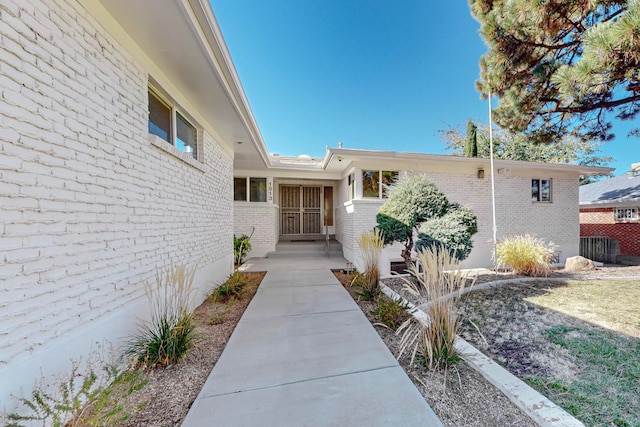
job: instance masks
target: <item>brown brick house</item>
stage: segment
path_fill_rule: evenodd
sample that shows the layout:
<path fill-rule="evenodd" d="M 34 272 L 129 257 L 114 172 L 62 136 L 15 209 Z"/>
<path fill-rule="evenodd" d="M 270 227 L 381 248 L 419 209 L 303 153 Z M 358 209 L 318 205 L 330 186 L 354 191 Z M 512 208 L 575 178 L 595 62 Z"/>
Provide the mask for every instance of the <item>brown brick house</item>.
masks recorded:
<path fill-rule="evenodd" d="M 640 199 L 640 163 L 634 163 L 628 173 L 613 178 L 580 187 L 580 237 L 605 237 L 617 240 L 619 248 L 619 255 L 630 257 L 640 257 L 640 224 L 639 219 Z"/>

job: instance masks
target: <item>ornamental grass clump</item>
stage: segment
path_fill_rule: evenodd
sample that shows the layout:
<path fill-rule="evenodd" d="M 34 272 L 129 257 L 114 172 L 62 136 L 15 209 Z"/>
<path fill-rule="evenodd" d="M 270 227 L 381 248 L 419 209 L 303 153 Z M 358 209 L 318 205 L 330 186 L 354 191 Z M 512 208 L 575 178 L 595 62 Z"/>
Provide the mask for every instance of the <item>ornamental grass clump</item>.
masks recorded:
<path fill-rule="evenodd" d="M 172 265 L 156 273 L 156 285 L 145 285 L 145 291 L 150 304 L 151 317 L 149 321 L 140 324 L 137 335 L 130 339 L 127 345 L 126 353 L 134 357 L 134 363 L 140 365 L 148 367 L 167 366 L 178 361 L 196 344 L 197 338 L 195 331 L 196 326 L 190 304 L 195 267 L 188 269 L 183 265 L 176 266 Z"/>
<path fill-rule="evenodd" d="M 232 299 L 241 299 L 245 292 L 245 288 L 248 283 L 246 276 L 237 271 L 228 277 L 226 281 L 213 290 L 209 296 L 209 299 L 214 302 L 223 302 L 225 303 Z"/>
<path fill-rule="evenodd" d="M 456 337 L 461 325 L 461 320 L 456 313 L 455 306 L 466 285 L 466 276 L 458 268 L 456 259 L 449 250 L 441 246 L 422 249 L 417 255 L 416 261 L 410 269 L 410 273 L 415 277 L 417 284 L 406 280 L 405 289 L 417 297 L 423 299 L 427 302 L 426 313 L 428 317 L 427 324 L 423 324 L 414 318 L 410 318 L 401 325 L 397 332 L 401 336 L 400 351 L 400 356 L 406 352 L 410 351 L 412 364 L 418 354 L 424 359 L 425 365 L 431 369 L 445 369 L 463 359 L 454 346 Z"/>
<path fill-rule="evenodd" d="M 551 272 L 550 264 L 555 257 L 555 245 L 551 242 L 547 244 L 543 240 L 528 234 L 520 236 L 510 236 L 498 242 L 496 249 L 496 260 L 499 265 L 509 266 L 515 274 L 535 277 L 548 276 Z"/>
<path fill-rule="evenodd" d="M 356 290 L 356 294 L 361 298 L 365 300 L 374 300 L 380 293 L 380 287 L 379 283 L 380 275 L 378 267 L 379 259 L 384 243 L 379 230 L 377 228 L 372 231 L 362 233 L 357 243 L 360 249 L 361 254 L 364 266 L 364 272 L 357 278 L 352 281 L 352 285 Z"/>

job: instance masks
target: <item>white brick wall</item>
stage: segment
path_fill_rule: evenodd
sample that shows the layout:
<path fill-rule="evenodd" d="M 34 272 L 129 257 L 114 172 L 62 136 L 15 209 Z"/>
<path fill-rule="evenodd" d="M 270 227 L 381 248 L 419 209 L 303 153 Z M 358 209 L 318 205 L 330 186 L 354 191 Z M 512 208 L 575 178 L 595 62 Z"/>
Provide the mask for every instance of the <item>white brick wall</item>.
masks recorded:
<path fill-rule="evenodd" d="M 247 202 L 240 202 L 236 201 L 234 204 L 234 234 L 238 236 L 245 234 L 249 235 L 253 232 L 250 241 L 252 248 L 247 257 L 265 257 L 267 253 L 275 251 L 276 245 L 278 241 L 278 206 L 271 203 Z"/>
<path fill-rule="evenodd" d="M 3 0 L 0 6 L 0 280 L 0 383 L 0 401 L 8 403 L 8 395 L 30 387 L 42 368 L 47 371 L 81 355 L 87 344 L 105 339 L 118 340 L 134 331 L 136 315 L 144 305 L 143 284 L 154 279 L 156 268 L 172 263 L 200 264 L 196 284 L 200 289 L 198 298 L 231 272 L 233 212 L 232 191 L 232 157 L 209 136 L 205 135 L 202 171 L 149 143 L 147 131 L 147 72 L 73 1 L 27 2 L 20 0 Z"/>

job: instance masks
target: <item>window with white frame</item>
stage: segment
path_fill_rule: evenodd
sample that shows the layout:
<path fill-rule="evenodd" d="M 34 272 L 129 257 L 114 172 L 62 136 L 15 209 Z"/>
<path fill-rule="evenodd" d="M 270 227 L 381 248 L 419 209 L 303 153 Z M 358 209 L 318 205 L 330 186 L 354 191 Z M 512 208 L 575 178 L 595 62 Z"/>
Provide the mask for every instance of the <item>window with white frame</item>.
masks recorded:
<path fill-rule="evenodd" d="M 615 208 L 615 215 L 616 221 L 620 222 L 631 221 L 638 221 L 638 210 L 637 206 L 632 208 Z"/>
<path fill-rule="evenodd" d="M 532 179 L 531 184 L 531 196 L 533 202 L 552 202 L 552 179 Z"/>
<path fill-rule="evenodd" d="M 194 159 L 198 159 L 197 140 L 197 130 L 184 115 L 177 111 L 174 106 L 150 87 L 148 91 L 149 104 L 148 133 L 155 135 L 171 144 L 181 151 L 191 154 Z"/>
<path fill-rule="evenodd" d="M 263 202 L 267 201 L 267 178 L 245 177 L 234 177 L 234 200 L 237 201 Z"/>
<path fill-rule="evenodd" d="M 389 189 L 393 187 L 398 177 L 398 171 L 371 170 L 362 170 L 362 193 L 364 198 L 386 198 Z"/>

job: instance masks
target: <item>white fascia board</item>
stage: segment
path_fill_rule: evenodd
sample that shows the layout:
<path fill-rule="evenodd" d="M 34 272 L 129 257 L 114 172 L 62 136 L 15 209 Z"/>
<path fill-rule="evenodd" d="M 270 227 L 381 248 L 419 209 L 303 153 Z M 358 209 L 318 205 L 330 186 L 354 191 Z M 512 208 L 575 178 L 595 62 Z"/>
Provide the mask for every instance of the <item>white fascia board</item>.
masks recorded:
<path fill-rule="evenodd" d="M 270 158 L 265 144 L 236 70 L 227 46 L 209 1 L 201 0 L 182 0 L 183 4 L 188 4 L 196 17 L 198 25 L 194 25 L 194 29 L 200 33 L 203 44 L 209 55 L 209 59 L 221 77 L 230 100 L 243 121 L 246 128 L 263 161 L 267 167 L 271 166 Z"/>
<path fill-rule="evenodd" d="M 600 202 L 596 201 L 584 202 L 580 202 L 579 205 L 580 208 L 619 208 L 636 207 L 640 207 L 640 199 L 629 199 L 625 200 L 605 200 Z"/>
<path fill-rule="evenodd" d="M 488 168 L 490 167 L 490 159 L 447 155 L 370 150 L 330 148 L 329 151 L 331 155 L 330 159 L 340 156 L 344 158 L 348 158 L 354 161 L 381 160 L 394 160 L 411 164 L 421 163 L 427 165 L 430 163 L 439 164 L 445 163 L 470 166 L 475 165 L 482 165 Z M 494 162 L 494 167 L 499 168 L 510 168 L 522 170 L 541 170 L 565 172 L 572 172 L 587 176 L 612 172 L 612 168 L 563 164 L 532 162 L 509 160 L 502 160 L 496 159 Z"/>

